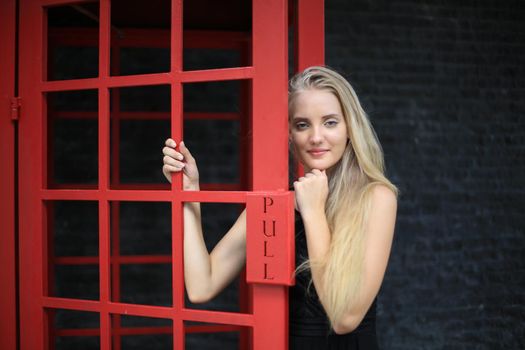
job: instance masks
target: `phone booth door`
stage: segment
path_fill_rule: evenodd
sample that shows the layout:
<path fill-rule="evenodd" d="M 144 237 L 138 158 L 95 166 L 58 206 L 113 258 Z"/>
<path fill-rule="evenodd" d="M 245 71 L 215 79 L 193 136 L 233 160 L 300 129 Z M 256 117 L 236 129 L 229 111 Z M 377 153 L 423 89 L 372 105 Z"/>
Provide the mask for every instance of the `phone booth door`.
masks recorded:
<path fill-rule="evenodd" d="M 22 104 L 19 133 L 20 348 L 24 350 L 81 348 L 112 349 L 133 348 L 132 343 L 151 349 L 186 349 L 188 334 L 223 332 L 238 332 L 240 348 L 269 349 L 286 349 L 288 345 L 288 286 L 292 285 L 294 268 L 293 193 L 288 191 L 288 135 L 287 108 L 288 52 L 288 19 L 294 18 L 296 26 L 296 67 L 323 63 L 322 1 L 298 2 L 296 17 L 290 17 L 287 0 L 254 1 L 247 9 L 249 35 L 220 31 L 191 31 L 190 20 L 202 20 L 194 2 L 170 1 L 130 2 L 119 0 L 20 0 L 19 49 L 19 90 Z M 239 312 L 208 310 L 189 307 L 185 301 L 183 257 L 183 207 L 185 202 L 218 203 L 237 203 L 247 208 L 247 261 L 240 287 L 241 308 Z M 182 191 L 182 176 L 176 173 L 170 187 L 163 180 L 147 182 L 141 173 L 152 166 L 160 173 L 162 142 L 148 148 L 148 133 L 161 129 L 176 140 L 186 139 L 188 121 L 201 119 L 238 120 L 241 135 L 238 156 L 241 169 L 237 184 L 203 184 L 198 192 Z M 236 81 L 240 87 L 238 111 L 190 111 L 186 92 L 195 84 L 212 84 Z M 183 51 L 189 48 L 234 49 L 241 57 L 237 66 L 215 68 L 185 67 Z M 158 234 L 153 212 L 163 212 L 162 220 L 168 220 L 167 244 L 159 247 L 161 253 L 151 253 L 149 235 Z M 164 63 L 154 62 L 144 69 L 128 63 L 156 50 L 165 57 Z M 125 240 L 124 232 L 136 232 L 142 224 L 146 233 L 138 247 Z M 127 12 L 138 13 L 146 28 L 126 28 Z M 133 151 L 154 153 L 155 162 L 134 163 Z M 142 296 L 155 289 L 163 296 L 146 302 Z M 136 135 L 134 148 L 124 141 L 130 135 Z M 129 289 L 128 280 L 140 281 L 138 289 Z M 158 28 L 159 21 L 170 29 Z"/>

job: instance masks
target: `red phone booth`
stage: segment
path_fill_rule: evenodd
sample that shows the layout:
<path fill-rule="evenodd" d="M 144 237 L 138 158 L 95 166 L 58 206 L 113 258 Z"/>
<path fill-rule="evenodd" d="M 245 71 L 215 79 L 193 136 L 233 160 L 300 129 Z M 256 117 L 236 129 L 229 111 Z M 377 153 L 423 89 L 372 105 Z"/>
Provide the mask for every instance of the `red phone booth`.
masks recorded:
<path fill-rule="evenodd" d="M 324 4 L 322 0 L 266 0 L 217 2 L 213 1 L 152 0 L 146 2 L 114 0 L 20 0 L 12 1 L 2 1 L 1 37 L 6 38 L 1 65 L 2 149 L 9 172 L 2 174 L 2 221 L 7 223 L 2 238 L 2 276 L 9 283 L 0 295 L 5 321 L 0 326 L 1 348 L 29 350 L 57 349 L 57 339 L 66 339 L 72 349 L 86 338 L 96 338 L 97 349 L 126 349 L 121 340 L 133 336 L 162 335 L 171 339 L 172 349 L 184 349 L 187 334 L 239 332 L 238 344 L 241 349 L 286 349 L 288 341 L 288 288 L 293 282 L 294 260 L 293 193 L 288 190 L 288 144 L 287 97 L 289 29 L 293 34 L 294 69 L 299 70 L 324 61 Z M 185 120 L 236 120 L 244 137 L 239 140 L 239 183 L 203 183 L 199 192 L 182 191 L 182 176 L 175 175 L 171 184 L 122 181 L 121 125 L 130 120 L 165 120 L 174 140 L 184 139 Z M 185 304 L 183 257 L 183 206 L 185 202 L 218 203 L 238 203 L 247 207 L 247 260 L 240 284 L 240 312 L 194 309 Z M 121 211 L 131 202 L 159 203 L 168 206 L 171 225 L 170 254 L 126 254 L 120 250 Z M 152 266 L 167 265 L 170 275 L 170 302 L 160 305 L 148 305 L 125 298 L 121 275 L 131 265 Z M 77 254 L 65 256 L 56 251 L 56 213 L 60 211 L 74 217 L 76 206 L 89 207 L 97 219 L 94 250 L 84 249 L 80 240 Z M 237 81 L 240 87 L 238 110 L 234 112 L 186 111 L 184 90 L 190 83 Z M 71 146 L 51 140 L 56 133 L 85 137 L 96 154 L 94 166 L 86 167 L 81 148 L 77 157 L 67 157 L 68 167 L 86 181 L 61 182 L 53 155 L 57 149 Z M 239 66 L 212 68 L 188 68 L 183 65 L 183 50 L 200 48 L 215 50 L 227 49 L 238 53 Z M 56 72 L 57 49 L 79 47 L 98 62 L 94 70 L 81 74 Z M 139 87 L 166 94 L 169 108 L 162 110 L 130 110 L 121 108 L 123 97 Z M 132 54 L 134 48 L 164 50 L 168 58 L 166 67 L 152 67 L 150 71 L 125 70 L 120 57 Z M 65 273 L 73 277 L 80 270 L 95 278 L 96 298 L 84 298 L 81 288 L 74 298 L 55 289 L 55 280 Z M 56 318 L 67 319 L 67 313 L 84 313 L 91 320 L 90 326 L 56 327 Z M 91 24 L 77 28 L 62 18 L 68 10 L 81 13 Z M 139 28 L 125 27 L 133 15 L 148 25 Z M 216 30 L 224 24 L 244 23 L 244 30 Z M 14 168 L 14 132 L 18 134 L 18 170 Z M 64 109 L 60 102 L 65 99 L 74 99 L 78 108 Z M 15 57 L 18 57 L 18 94 L 15 94 Z M 133 318 L 158 320 L 150 324 L 130 323 Z M 14 220 L 15 194 L 18 198 L 18 221 Z M 18 175 L 18 193 L 14 193 L 14 170 Z M 77 126 L 68 129 L 68 120 L 75 120 Z M 157 154 L 159 172 L 161 165 L 159 144 Z M 84 108 L 86 101 L 92 101 L 93 108 Z M 15 34 L 18 41 L 18 52 L 15 56 Z M 18 278 L 18 303 L 15 286 Z M 18 263 L 14 260 L 18 245 Z M 16 10 L 19 19 L 16 33 Z"/>

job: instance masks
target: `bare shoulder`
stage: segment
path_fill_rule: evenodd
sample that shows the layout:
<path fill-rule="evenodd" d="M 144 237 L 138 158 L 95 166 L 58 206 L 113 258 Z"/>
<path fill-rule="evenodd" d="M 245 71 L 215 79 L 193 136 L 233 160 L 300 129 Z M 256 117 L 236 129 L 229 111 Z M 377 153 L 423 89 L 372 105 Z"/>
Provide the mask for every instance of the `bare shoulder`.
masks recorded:
<path fill-rule="evenodd" d="M 373 194 L 372 196 L 374 204 L 375 205 L 385 206 L 390 207 L 394 206 L 395 208 L 397 205 L 397 197 L 395 193 L 391 189 L 385 185 L 379 184 L 381 185 L 375 185 L 372 190 Z"/>
<path fill-rule="evenodd" d="M 370 212 L 369 221 L 370 219 L 369 225 L 370 235 L 379 239 L 383 239 L 385 237 L 393 237 L 397 213 L 397 196 L 390 188 L 384 185 L 375 185 L 372 191 L 372 207 Z"/>

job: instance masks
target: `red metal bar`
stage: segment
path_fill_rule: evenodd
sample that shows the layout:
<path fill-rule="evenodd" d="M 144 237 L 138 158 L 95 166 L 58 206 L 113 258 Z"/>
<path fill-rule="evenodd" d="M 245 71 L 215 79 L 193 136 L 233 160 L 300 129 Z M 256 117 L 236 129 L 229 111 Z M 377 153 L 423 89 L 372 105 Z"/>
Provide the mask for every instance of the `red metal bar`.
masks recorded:
<path fill-rule="evenodd" d="M 111 350 L 111 318 L 107 305 L 111 299 L 110 243 L 110 221 L 109 204 L 106 198 L 101 195 L 99 199 L 99 273 L 100 301 L 102 307 L 100 311 L 100 330 L 101 328 L 100 340 L 101 350 Z M 110 103 L 109 88 L 101 86 L 99 90 L 98 109 L 99 113 L 98 128 L 98 177 L 99 189 L 105 190 L 109 188 L 110 184 L 110 170 L 109 166 L 110 162 L 110 147 L 109 143 L 110 137 Z M 103 81 L 108 80 L 110 73 L 110 56 L 111 44 L 110 40 L 111 26 L 111 7 L 110 0 L 100 0 L 99 37 L 99 78 Z"/>
<path fill-rule="evenodd" d="M 123 327 L 117 328 L 113 327 L 113 336 L 118 335 L 139 335 L 162 334 L 172 334 L 174 328 L 170 327 Z M 185 325 L 184 330 L 186 334 L 206 333 L 233 332 L 241 331 L 245 327 L 233 325 L 193 325 L 189 326 Z M 84 329 L 60 329 L 56 331 L 56 336 L 64 337 L 87 336 L 100 336 L 100 328 L 86 328 Z"/>
<path fill-rule="evenodd" d="M 139 335 L 162 334 L 172 334 L 172 327 L 112 327 L 112 333 L 113 337 L 121 338 L 119 336 L 134 335 Z M 85 328 L 83 329 L 61 329 L 56 331 L 56 336 L 74 337 L 75 336 L 100 336 L 100 328 Z M 113 315 L 114 318 L 117 315 Z M 120 349 L 120 344 L 118 346 Z"/>
<path fill-rule="evenodd" d="M 98 0 L 41 0 L 40 3 L 43 6 L 50 6 L 67 5 L 80 4 L 94 2 L 98 2 Z"/>
<path fill-rule="evenodd" d="M 227 68 L 215 69 L 192 71 L 186 71 L 181 73 L 181 80 L 186 83 L 191 82 L 202 82 L 217 81 L 232 80 L 249 79 L 253 77 L 254 71 L 252 67 L 240 67 L 236 68 Z"/>
<path fill-rule="evenodd" d="M 180 317 L 185 320 L 190 321 L 245 326 L 254 326 L 254 316 L 250 314 L 190 309 L 183 308 L 180 312 L 179 316 L 175 316 L 173 308 L 171 307 L 150 306 L 142 305 L 110 302 L 105 305 L 101 302 L 97 301 L 48 297 L 43 297 L 43 306 L 47 308 L 57 308 L 71 310 L 96 312 L 100 312 L 106 309 L 112 314 L 123 314 L 131 316 L 153 317 L 160 318 L 176 318 Z"/>
<path fill-rule="evenodd" d="M 325 56 L 324 33 L 324 0 L 313 0 L 309 1 L 298 1 L 296 30 L 296 40 L 295 57 L 297 61 L 295 65 L 300 72 L 309 66 L 318 65 L 324 65 Z"/>
<path fill-rule="evenodd" d="M 221 332 L 227 332 L 242 331 L 243 327 L 232 325 L 197 325 L 195 326 L 185 326 L 185 333 L 200 333 Z"/>
<path fill-rule="evenodd" d="M 76 79 L 56 81 L 50 81 L 42 82 L 40 87 L 44 92 L 73 90 L 92 89 L 102 87 L 125 87 L 155 85 L 168 84 L 173 81 L 190 82 L 216 81 L 247 79 L 252 78 L 253 74 L 253 67 L 241 67 L 239 68 L 228 68 L 193 71 L 189 71 L 177 73 L 166 73 L 144 74 L 128 76 L 118 76 L 83 79 Z"/>
<path fill-rule="evenodd" d="M 184 307 L 184 285 L 183 232 L 183 204 L 177 198 L 182 188 L 182 173 L 176 176 L 172 176 L 172 183 L 171 190 L 174 195 L 172 198 L 171 232 L 172 248 L 172 297 L 173 309 L 172 313 L 173 321 L 173 349 L 185 349 L 184 322 L 182 317 L 182 311 Z M 172 138 L 180 141 L 183 137 L 183 91 L 180 72 L 181 73 L 183 69 L 183 0 L 171 0 L 170 37 L 170 45 L 171 49 L 170 62 L 170 68 L 173 78 L 171 85 L 171 122 L 170 133 Z"/>
<path fill-rule="evenodd" d="M 182 310 L 182 316 L 184 320 L 201 322 L 225 324 L 245 326 L 254 326 L 254 316 L 250 314 L 246 314 L 227 312 L 204 310 L 188 309 L 186 308 Z"/>
<path fill-rule="evenodd" d="M 20 304 L 20 349 L 25 350 L 41 350 L 47 344 L 44 323 L 44 315 L 41 302 L 43 293 L 42 268 L 48 262 L 43 261 L 42 216 L 43 206 L 38 194 L 43 186 L 45 176 L 42 156 L 46 155 L 46 144 L 42 138 L 44 107 L 42 96 L 36 85 L 43 79 L 43 56 L 42 49 L 44 45 L 43 34 L 44 23 L 42 10 L 37 1 L 33 0 L 20 0 L 19 45 L 19 91 L 23 101 L 30 101 L 24 108 L 24 118 L 19 119 L 19 242 L 20 272 L 19 276 Z M 30 157 L 32 162 L 26 162 Z"/>
<path fill-rule="evenodd" d="M 250 159 L 251 155 L 251 143 L 249 139 L 251 122 L 251 80 L 243 80 L 241 83 L 241 88 L 239 105 L 242 116 L 239 127 L 241 136 L 239 140 L 239 154 L 240 162 L 239 166 L 240 172 L 239 176 L 241 188 L 247 190 L 251 189 L 251 177 L 249 176 L 251 163 Z M 239 282 L 238 286 L 239 304 L 240 311 L 244 313 L 252 313 L 252 303 L 251 299 L 252 293 L 251 285 L 246 283 L 246 270 L 244 267 L 240 274 Z M 252 341 L 251 334 L 251 329 L 242 328 L 240 332 L 239 339 L 239 350 L 248 350 Z M 246 66 L 251 64 L 251 41 L 246 41 L 240 49 L 241 65 Z M 203 191 L 208 189 L 204 186 L 202 186 Z"/>
<path fill-rule="evenodd" d="M 183 191 L 178 192 L 159 190 L 77 190 L 73 189 L 69 190 L 40 190 L 41 199 L 50 200 L 96 200 L 102 196 L 107 199 L 113 201 L 170 201 L 175 198 L 185 202 L 206 202 L 229 203 L 245 203 L 247 192 L 241 191 Z"/>
<path fill-rule="evenodd" d="M 325 59 L 324 26 L 324 0 L 301 1 L 297 0 L 297 10 L 295 28 L 295 46 L 294 51 L 295 66 L 297 71 L 301 71 L 308 67 L 315 65 L 324 65 Z M 304 168 L 299 162 L 295 161 L 295 173 L 297 177 L 304 176 Z"/>
<path fill-rule="evenodd" d="M 238 50 L 252 39 L 247 32 L 219 31 L 192 30 L 184 30 L 184 48 L 199 49 L 223 49 Z M 114 33 L 111 38 L 113 47 L 119 48 L 124 47 L 155 48 L 167 48 L 170 41 L 170 31 L 162 29 L 145 29 L 125 28 L 120 30 L 125 33 L 124 38 Z M 49 35 L 49 39 L 54 45 L 75 46 L 96 46 L 98 42 L 97 30 L 90 28 L 56 28 L 50 28 Z"/>
<path fill-rule="evenodd" d="M 251 38 L 248 33 L 244 32 L 222 31 L 204 31 L 206 30 L 199 31 L 195 30 L 195 31 L 188 30 L 184 32 L 184 48 L 194 48 L 217 49 L 226 49 L 237 50 L 241 49 L 244 44 L 250 42 Z"/>
<path fill-rule="evenodd" d="M 171 256 L 163 255 L 146 255 L 142 256 L 111 256 L 110 263 L 115 265 L 124 264 L 162 264 L 171 263 Z M 79 257 L 77 256 L 73 256 L 69 257 L 55 257 L 53 261 L 58 265 L 87 265 L 98 264 L 100 258 L 93 256 L 94 257 L 86 256 Z M 119 298 L 113 290 L 115 289 L 114 285 L 112 284 L 113 301 L 119 301 Z"/>
<path fill-rule="evenodd" d="M 110 228 L 111 252 L 110 256 L 111 272 L 111 300 L 115 302 L 120 302 L 120 271 L 121 267 L 120 252 L 120 202 L 114 201 L 110 201 Z M 110 119 L 111 128 L 110 150 L 111 154 L 110 171 L 110 184 L 112 188 L 120 187 L 120 159 L 119 155 L 120 149 L 120 121 L 121 117 L 120 108 L 120 89 L 114 89 L 110 95 L 111 102 Z M 121 350 L 121 336 L 116 330 L 121 328 L 121 318 L 119 314 L 110 315 L 112 340 L 112 350 Z M 120 75 L 120 46 L 112 46 L 110 54 L 110 66 L 111 75 Z M 112 36 L 112 44 L 116 37 Z"/>
<path fill-rule="evenodd" d="M 117 118 L 120 120 L 170 120 L 170 112 L 139 112 L 117 111 L 112 111 L 112 119 Z M 228 120 L 237 121 L 241 119 L 241 114 L 234 112 L 184 112 L 184 120 Z M 60 119 L 98 119 L 98 112 L 82 111 L 53 111 L 53 118 Z"/>
<path fill-rule="evenodd" d="M 287 120 L 288 40 L 288 6 L 286 0 L 268 0 L 263 2 L 253 1 L 253 65 L 256 73 L 253 80 L 253 159 L 252 170 L 253 190 L 288 190 L 288 124 Z M 253 310 L 254 316 L 253 349 L 286 349 L 288 345 L 288 292 L 287 287 L 276 285 L 253 284 Z"/>
<path fill-rule="evenodd" d="M 0 327 L 0 348 L 7 350 L 15 350 L 17 345 L 16 332 L 17 321 L 16 312 L 17 299 L 16 294 L 15 203 L 15 127 L 12 115 L 18 116 L 18 106 L 12 106 L 15 95 L 15 31 L 16 7 L 15 0 L 0 1 L 0 13 L 2 13 L 2 20 L 0 24 L 0 53 L 0 106 L 0 161 L 5 170 L 0 175 L 0 221 L 3 229 L 0 235 L 0 278 L 3 286 L 0 290 L 0 314 L 2 314 L 3 321 Z M 13 115 L 13 107 L 16 109 Z"/>

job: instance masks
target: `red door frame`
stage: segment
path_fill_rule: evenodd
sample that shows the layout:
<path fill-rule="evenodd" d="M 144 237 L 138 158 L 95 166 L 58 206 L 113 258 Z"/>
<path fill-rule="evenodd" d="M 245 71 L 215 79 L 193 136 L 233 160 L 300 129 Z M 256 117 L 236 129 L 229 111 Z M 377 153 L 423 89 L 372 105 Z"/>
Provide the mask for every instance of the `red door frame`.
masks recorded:
<path fill-rule="evenodd" d="M 287 348 L 287 287 L 283 285 L 252 284 L 252 314 L 242 314 L 193 310 L 184 308 L 182 266 L 182 203 L 186 201 L 246 203 L 246 192 L 203 191 L 192 193 L 181 191 L 181 178 L 175 175 L 171 191 L 149 190 L 113 190 L 109 188 L 109 88 L 115 87 L 158 84 L 171 84 L 172 101 L 181 101 L 182 84 L 189 82 L 246 79 L 252 82 L 252 117 L 253 133 L 252 160 L 252 182 L 254 191 L 286 191 L 288 187 L 287 122 L 287 49 L 288 7 L 285 0 L 253 1 L 253 61 L 251 67 L 182 72 L 182 35 L 181 0 L 172 0 L 171 59 L 171 72 L 167 74 L 153 74 L 136 77 L 109 76 L 109 0 L 101 0 L 100 23 L 99 78 L 48 82 L 44 80 L 47 57 L 44 44 L 46 32 L 43 22 L 43 6 L 66 4 L 83 1 L 47 0 L 20 0 L 20 95 L 26 103 L 20 125 L 20 160 L 32 158 L 31 162 L 20 162 L 19 174 L 20 226 L 20 315 L 21 349 L 44 349 L 47 335 L 44 308 L 63 308 L 98 312 L 100 316 L 100 331 L 101 349 L 111 349 L 111 333 L 110 314 L 125 314 L 173 319 L 174 349 L 184 348 L 184 320 L 221 323 L 253 327 L 253 349 Z M 111 301 L 110 293 L 109 230 L 109 204 L 111 200 L 167 201 L 172 203 L 173 241 L 172 253 L 173 275 L 173 306 L 169 308 L 122 304 Z M 51 190 L 45 188 L 46 164 L 46 152 L 43 92 L 95 88 L 99 90 L 99 181 L 97 190 Z M 99 200 L 99 231 L 100 301 L 71 300 L 45 296 L 46 274 L 46 256 L 43 229 L 46 224 L 44 200 Z M 299 1 L 298 9 L 306 15 L 297 17 L 298 43 L 298 67 L 323 63 L 324 48 L 322 27 L 323 1 Z M 182 105 L 174 102 L 171 113 L 172 137 L 178 139 L 182 138 Z M 312 19 L 316 20 L 318 32 L 311 36 L 308 29 Z M 268 135 L 272 135 L 273 141 L 268 143 Z"/>
<path fill-rule="evenodd" d="M 15 350 L 17 345 L 16 332 L 17 323 L 16 310 L 17 301 L 16 294 L 16 255 L 15 230 L 15 122 L 14 118 L 18 117 L 17 101 L 15 97 L 15 53 L 16 19 L 16 5 L 15 0 L 0 1 L 0 13 L 2 17 L 0 24 L 0 146 L 0 163 L 4 169 L 0 174 L 0 222 L 2 226 L 0 233 L 0 280 L 2 284 L 0 291 L 0 313 L 2 317 L 2 324 L 0 328 L 0 348 L 7 350 Z"/>

